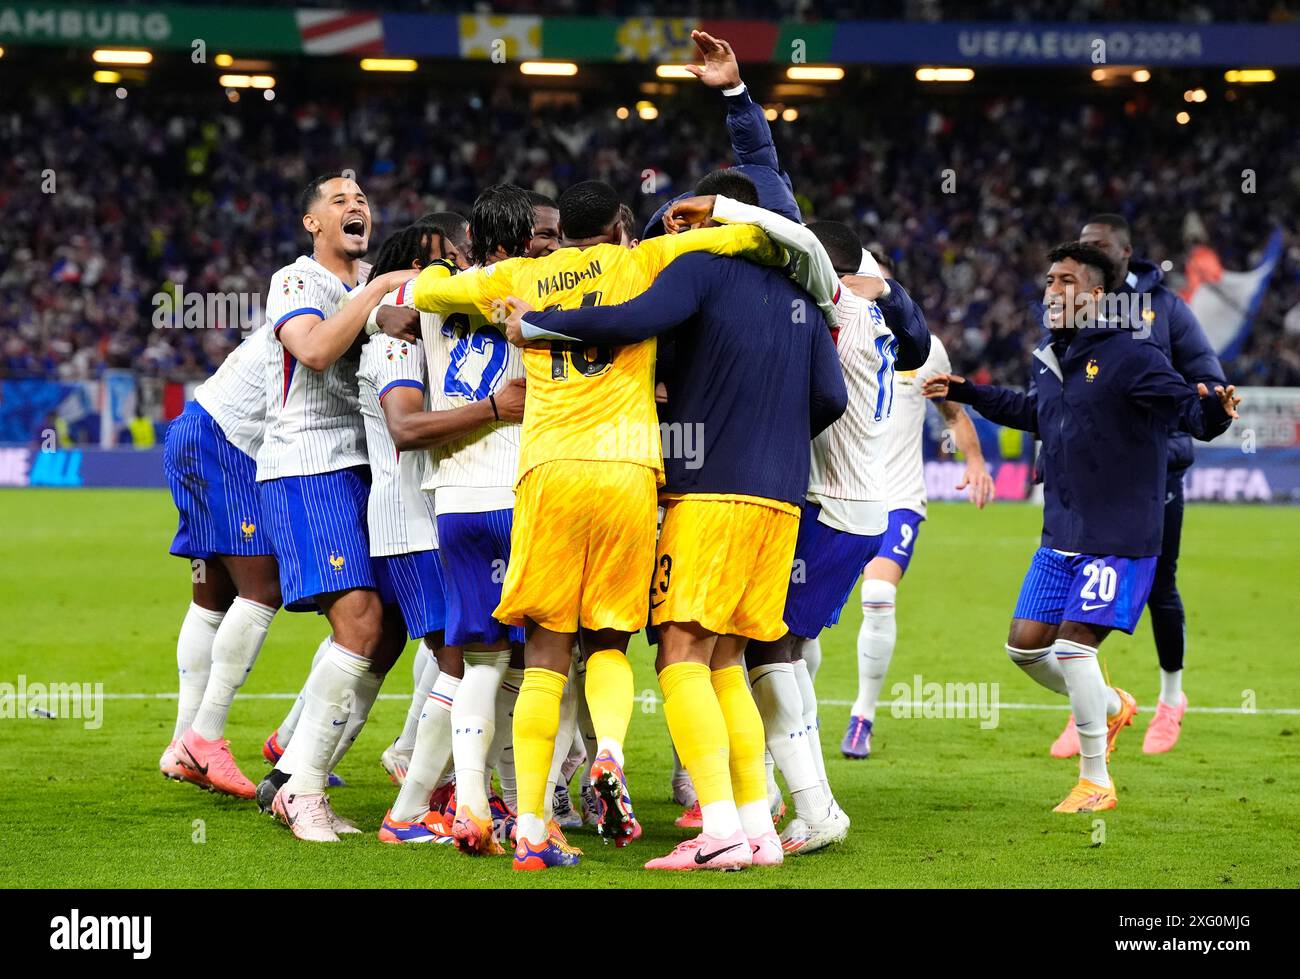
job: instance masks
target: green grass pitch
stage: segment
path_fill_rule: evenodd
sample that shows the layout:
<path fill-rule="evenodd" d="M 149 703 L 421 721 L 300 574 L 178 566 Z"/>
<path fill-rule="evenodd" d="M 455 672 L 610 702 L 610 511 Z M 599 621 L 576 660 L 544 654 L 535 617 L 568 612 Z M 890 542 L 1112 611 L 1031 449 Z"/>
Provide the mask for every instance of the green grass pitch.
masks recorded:
<path fill-rule="evenodd" d="M 654 875 L 640 866 L 682 838 L 668 794 L 669 749 L 664 720 L 649 700 L 633 716 L 626 766 L 645 837 L 627 850 L 605 847 L 586 829 L 572 835 L 588 855 L 574 871 L 514 875 L 507 859 L 468 859 L 445 847 L 386 847 L 373 835 L 394 793 L 376 759 L 401 726 L 410 690 L 410 670 L 399 664 L 360 739 L 339 769 L 350 784 L 332 795 L 339 811 L 369 832 L 330 847 L 301 844 L 251 805 L 164 780 L 155 768 L 175 717 L 175 636 L 189 596 L 187 566 L 166 554 L 175 515 L 164 491 L 0 491 L 0 683 L 101 682 L 106 695 L 100 728 L 69 718 L 11 717 L 0 721 L 0 883 L 19 887 L 424 886 L 637 887 L 928 887 L 1035 886 L 1297 887 L 1300 883 L 1293 777 L 1300 759 L 1300 715 L 1300 690 L 1290 618 L 1295 612 L 1300 510 L 1190 506 L 1184 536 L 1181 585 L 1190 614 L 1186 685 L 1193 707 L 1237 708 L 1232 712 L 1188 714 L 1182 741 L 1171 755 L 1147 757 L 1139 749 L 1157 690 L 1157 665 L 1146 619 L 1133 638 L 1114 635 L 1102 652 L 1113 680 L 1136 694 L 1144 712 L 1122 736 L 1112 762 L 1121 804 L 1101 820 L 1049 812 L 1075 781 L 1075 763 L 1051 760 L 1046 751 L 1066 717 L 1064 710 L 1002 708 L 996 728 L 985 730 L 976 719 L 900 718 L 881 708 L 873 759 L 849 763 L 837 751 L 855 684 L 856 601 L 823 640 L 824 662 L 817 683 L 830 779 L 854 826 L 845 845 L 774 868 L 729 875 Z M 1021 676 L 1002 651 L 1008 619 L 1039 530 L 1040 512 L 1031 506 L 997 505 L 982 514 L 966 504 L 934 506 L 899 598 L 899 641 L 885 695 L 894 682 L 997 682 L 1002 704 L 1051 704 L 1053 697 Z M 248 685 L 233 709 L 229 732 L 237 758 L 255 781 L 265 769 L 259 746 L 290 705 L 265 695 L 296 692 L 325 625 L 316 615 L 280 615 Z M 657 692 L 650 655 L 639 638 L 631 649 L 639 690 Z"/>

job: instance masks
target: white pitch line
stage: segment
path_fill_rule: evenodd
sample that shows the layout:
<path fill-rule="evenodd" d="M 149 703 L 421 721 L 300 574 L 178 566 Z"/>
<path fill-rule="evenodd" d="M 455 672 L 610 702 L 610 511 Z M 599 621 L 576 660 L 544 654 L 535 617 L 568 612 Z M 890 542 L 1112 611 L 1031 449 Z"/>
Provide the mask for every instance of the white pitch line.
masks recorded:
<path fill-rule="evenodd" d="M 1300 708 L 1256 708 L 1248 711 L 1238 707 L 1212 706 L 1187 706 L 1186 713 L 1229 715 L 1271 715 L 1300 716 Z M 178 698 L 178 692 L 106 692 L 101 695 L 104 700 L 174 700 Z M 1009 703 L 997 702 L 998 710 L 1049 711 L 1067 711 L 1071 709 L 1068 703 L 1056 704 Z M 890 709 L 896 705 L 906 710 L 923 713 L 926 708 L 934 711 L 936 704 L 926 701 L 879 701 L 878 708 Z M 238 693 L 236 699 L 261 700 L 292 700 L 297 698 L 298 693 Z M 380 693 L 377 700 L 410 701 L 411 693 Z M 945 702 L 941 705 L 945 711 L 956 712 L 963 710 L 970 711 L 971 705 L 961 702 Z M 819 706 L 852 707 L 852 700 L 819 699 Z M 634 700 L 641 705 L 650 702 L 661 705 L 662 699 L 656 696 L 647 697 L 639 695 Z M 2 694 L 0 704 L 16 698 L 17 694 Z M 45 699 L 28 696 L 29 700 L 36 701 Z"/>

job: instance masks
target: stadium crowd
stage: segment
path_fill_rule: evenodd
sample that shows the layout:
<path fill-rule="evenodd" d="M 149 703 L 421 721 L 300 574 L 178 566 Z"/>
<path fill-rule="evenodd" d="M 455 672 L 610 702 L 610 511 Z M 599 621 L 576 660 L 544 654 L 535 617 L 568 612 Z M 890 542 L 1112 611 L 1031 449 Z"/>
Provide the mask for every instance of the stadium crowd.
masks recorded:
<path fill-rule="evenodd" d="M 13 151 L 0 164 L 0 255 L 0 376 L 92 377 L 112 366 L 167 380 L 202 379 L 236 343 L 236 330 L 154 328 L 156 297 L 180 284 L 186 293 L 261 296 L 269 274 L 305 247 L 294 192 L 318 170 L 354 166 L 377 215 L 377 239 L 429 209 L 467 209 L 480 188 L 503 179 L 552 195 L 578 180 L 599 177 L 637 201 L 642 223 L 666 200 L 730 158 L 722 104 L 710 91 L 692 88 L 661 102 L 658 120 L 619 119 L 608 96 L 567 106 L 526 108 L 511 89 L 428 97 L 420 90 L 356 93 L 345 103 L 282 96 L 269 105 L 231 105 L 214 92 L 199 112 L 193 94 L 149 92 L 120 101 L 107 85 L 32 98 L 0 115 L 0 134 Z M 1030 315 L 1046 248 L 1074 234 L 1090 211 L 1117 211 L 1131 218 L 1137 255 L 1173 262 L 1175 284 L 1189 245 L 1202 240 L 1214 247 L 1229 270 L 1253 266 L 1273 226 L 1284 225 L 1285 255 L 1267 292 L 1246 350 L 1225 368 L 1238 384 L 1300 385 L 1300 234 L 1284 224 L 1300 210 L 1300 128 L 1287 112 L 1210 100 L 1187 128 L 1174 124 L 1172 109 L 1139 99 L 1063 109 L 1049 94 L 936 100 L 920 93 L 893 92 L 849 117 L 831 103 L 805 106 L 796 122 L 774 122 L 778 150 L 806 216 L 848 221 L 895 266 L 961 370 L 994 382 L 1021 384 L 1036 334 Z M 1255 193 L 1241 192 L 1245 169 L 1256 171 Z"/>

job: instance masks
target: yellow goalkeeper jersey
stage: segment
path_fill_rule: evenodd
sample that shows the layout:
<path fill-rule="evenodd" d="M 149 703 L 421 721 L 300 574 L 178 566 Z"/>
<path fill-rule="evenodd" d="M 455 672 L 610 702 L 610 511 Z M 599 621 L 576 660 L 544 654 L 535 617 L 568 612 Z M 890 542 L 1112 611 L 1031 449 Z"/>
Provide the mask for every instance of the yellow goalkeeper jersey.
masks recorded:
<path fill-rule="evenodd" d="M 653 393 L 656 343 L 654 339 L 609 349 L 559 341 L 523 350 L 528 396 L 520 439 L 519 480 L 536 465 L 555 460 L 629 462 L 654 469 L 659 484 L 663 481 L 661 447 Z M 540 309 L 622 304 L 644 292 L 669 261 L 692 250 L 741 257 L 769 265 L 785 264 L 785 252 L 757 227 L 737 224 L 648 239 L 632 250 L 607 243 L 580 249 L 567 247 L 540 258 L 514 258 L 448 277 L 444 269 L 432 267 L 415 278 L 412 300 L 417 309 L 442 314 L 457 312 L 492 315 L 494 303 L 513 295 Z"/>

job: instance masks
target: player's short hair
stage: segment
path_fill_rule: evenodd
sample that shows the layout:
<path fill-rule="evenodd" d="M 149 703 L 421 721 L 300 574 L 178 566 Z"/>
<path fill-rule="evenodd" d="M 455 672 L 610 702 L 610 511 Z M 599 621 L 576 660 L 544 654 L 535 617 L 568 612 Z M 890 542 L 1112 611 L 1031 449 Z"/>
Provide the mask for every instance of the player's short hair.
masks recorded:
<path fill-rule="evenodd" d="M 558 210 L 558 204 L 554 199 L 549 196 L 533 190 L 526 191 L 531 205 L 535 208 L 549 208 Z"/>
<path fill-rule="evenodd" d="M 350 175 L 339 170 L 322 173 L 308 183 L 301 193 L 299 201 L 300 207 L 300 214 L 305 215 L 310 213 L 320 196 L 323 184 L 331 180 L 343 178 L 352 179 Z"/>
<path fill-rule="evenodd" d="M 473 205 L 469 224 L 470 232 L 469 256 L 472 264 L 485 265 L 492 254 L 500 247 L 510 258 L 525 255 L 533 233 L 533 208 L 527 192 L 518 186 L 507 184 L 498 184 L 489 187 L 480 193 Z"/>
<path fill-rule="evenodd" d="M 635 215 L 631 207 L 623 202 L 620 206 L 618 219 L 622 231 L 628 239 L 636 239 L 637 235 L 635 226 L 636 220 Z"/>
<path fill-rule="evenodd" d="M 1098 213 L 1087 218 L 1084 225 L 1097 224 L 1103 225 L 1121 233 L 1126 241 L 1130 240 L 1131 235 L 1129 222 L 1121 215 L 1113 213 Z"/>
<path fill-rule="evenodd" d="M 390 234 L 383 244 L 373 264 L 369 275 L 370 279 L 389 272 L 413 268 L 417 261 L 422 267 L 430 262 L 434 233 L 439 230 L 420 221 Z"/>
<path fill-rule="evenodd" d="M 562 233 L 567 239 L 585 239 L 599 236 L 618 218 L 622 202 L 613 188 L 603 181 L 588 180 L 572 185 L 561 194 L 558 203 Z"/>
<path fill-rule="evenodd" d="M 806 225 L 825 249 L 836 272 L 841 275 L 856 273 L 862 262 L 862 246 L 858 237 L 848 225 L 833 221 L 815 221 Z"/>
<path fill-rule="evenodd" d="M 1060 244 L 1050 250 L 1047 255 L 1049 262 L 1054 263 L 1069 259 L 1094 269 L 1101 278 L 1103 289 L 1109 293 L 1116 287 L 1116 268 L 1107 255 L 1098 248 L 1078 241 L 1072 241 Z"/>
<path fill-rule="evenodd" d="M 753 180 L 733 168 L 712 171 L 697 183 L 695 190 L 697 195 L 722 195 L 745 204 L 759 206 L 759 195 L 757 187 Z"/>
<path fill-rule="evenodd" d="M 469 248 L 468 219 L 457 212 L 445 211 L 427 213 L 419 218 L 415 223 L 420 226 L 429 228 L 437 231 L 450 241 L 463 254 L 468 254 Z"/>

